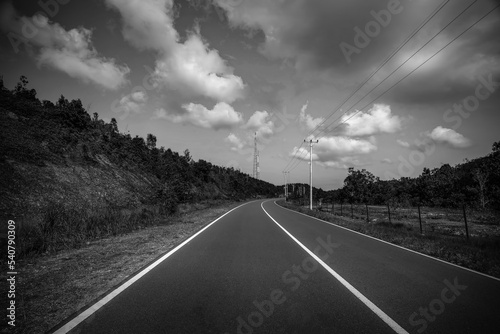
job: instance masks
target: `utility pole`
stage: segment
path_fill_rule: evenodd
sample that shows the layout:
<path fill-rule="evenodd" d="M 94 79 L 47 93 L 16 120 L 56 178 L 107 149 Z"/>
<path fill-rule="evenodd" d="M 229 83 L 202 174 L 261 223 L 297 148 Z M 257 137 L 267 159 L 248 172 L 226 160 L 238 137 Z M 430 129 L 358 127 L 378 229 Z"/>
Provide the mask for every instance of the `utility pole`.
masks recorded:
<path fill-rule="evenodd" d="M 312 151 L 313 143 L 317 143 L 320 141 L 318 140 L 314 141 L 313 139 L 309 140 L 310 146 L 310 210 L 312 210 L 313 202 L 313 172 L 312 155 Z M 303 141 L 307 143 L 307 141 L 305 140 Z"/>
<path fill-rule="evenodd" d="M 287 174 L 289 174 L 289 171 L 283 171 L 284 176 L 285 188 L 285 199 L 286 201 L 288 197 L 288 193 Z"/>

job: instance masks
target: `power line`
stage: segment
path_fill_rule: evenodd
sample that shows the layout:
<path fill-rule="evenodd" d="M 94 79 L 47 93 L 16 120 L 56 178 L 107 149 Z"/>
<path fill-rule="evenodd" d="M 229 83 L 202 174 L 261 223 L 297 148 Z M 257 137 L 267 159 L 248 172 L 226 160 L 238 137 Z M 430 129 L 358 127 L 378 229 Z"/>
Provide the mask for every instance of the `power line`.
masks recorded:
<path fill-rule="evenodd" d="M 475 25 L 500 6 L 500 5 L 497 5 L 487 13 L 457 36 L 445 45 L 439 50 L 426 60 L 399 80 L 394 84 L 364 106 L 359 110 L 354 113 L 349 117 L 330 130 L 333 131 L 341 125 L 353 117 L 371 104 L 413 73 L 422 66 L 434 57 Z M 443 31 L 460 16 L 472 6 L 478 0 L 476 0 L 467 7 L 426 43 L 415 52 L 404 62 L 397 68 L 387 77 L 364 96 L 355 103 L 351 108 L 360 102 L 370 93 L 389 77 L 396 71 L 400 68 L 420 51 L 424 47 L 438 35 Z M 293 168 L 289 168 L 290 171 L 297 167 L 298 163 L 294 165 L 292 164 Z M 330 125 L 347 113 L 347 110 L 344 114 L 332 122 Z M 318 138 L 324 138 L 326 134 Z M 304 158 L 302 153 L 300 159 Z M 321 133 L 325 131 L 322 131 L 317 134 Z"/>
<path fill-rule="evenodd" d="M 386 64 L 391 59 L 426 25 L 450 0 L 446 0 L 425 19 L 422 24 L 407 37 L 382 63 L 378 66 L 376 70 L 371 73 L 357 88 L 357 89 L 346 98 L 336 108 L 333 112 L 312 130 L 309 133 L 309 135 L 313 134 L 324 122 L 331 117 L 351 98 Z M 302 142 L 301 145 L 295 153 L 293 157 L 285 167 L 284 170 L 287 170 L 288 165 L 292 164 L 292 162 L 296 157 L 297 152 L 299 151 L 303 144 Z M 290 167 L 290 170 L 294 169 L 297 165 L 297 163 L 294 167 Z M 301 160 L 303 157 L 301 155 Z M 300 160 L 297 161 L 300 163 Z M 477 0 L 473 1 L 476 2 Z"/>
<path fill-rule="evenodd" d="M 361 98 L 344 112 L 343 114 L 338 117 L 325 128 L 325 130 L 328 128 L 338 120 L 342 118 L 348 111 L 354 107 L 384 82 L 391 76 L 399 69 L 410 60 L 420 51 L 433 40 L 450 25 L 459 17 L 473 5 L 478 1 L 475 0 L 470 4 L 456 16 L 445 26 L 429 40 L 410 56 L 401 64 L 395 69 L 384 79 L 380 82 Z M 342 124 L 353 117 L 364 109 L 364 107 L 354 113 L 345 120 L 338 124 L 337 126 L 330 130 L 330 132 L 337 128 Z M 437 11 L 443 8 L 446 3 L 444 3 Z M 325 131 L 321 130 L 317 135 L 318 135 Z M 320 137 L 320 139 L 326 137 L 324 135 Z M 437 12 L 432 15 L 433 17 Z M 377 98 L 383 95 L 383 94 L 377 97 Z M 332 113 L 328 118 L 332 116 Z M 372 102 L 376 100 L 375 98 Z"/>
<path fill-rule="evenodd" d="M 381 68 L 387 64 L 409 41 L 439 12 L 450 0 L 446 0 L 432 13 L 422 22 L 420 26 L 409 35 L 402 43 L 377 67 L 377 69 L 372 72 L 358 87 L 354 92 L 345 99 L 343 101 L 337 108 L 334 112 L 333 112 L 313 129 L 310 134 L 314 133 L 318 128 L 319 130 L 322 124 L 323 124 L 331 117 L 352 97 L 377 73 L 379 72 Z M 476 2 L 477 0 L 473 1 Z"/>
<path fill-rule="evenodd" d="M 499 5 L 497 5 L 489 11 L 458 35 L 446 44 L 431 56 L 399 80 L 390 87 L 373 99 L 359 110 L 351 115 L 351 116 L 342 122 L 337 125 L 333 130 L 353 117 L 360 112 L 365 108 L 371 105 L 371 104 L 382 96 L 421 67 L 452 43 L 459 38 L 487 16 L 496 9 L 500 7 L 500 3 Z M 323 136 L 318 139 L 325 138 Z M 359 100 L 356 104 L 360 102 Z"/>
<path fill-rule="evenodd" d="M 285 170 L 287 170 L 288 165 L 291 163 L 296 156 L 297 153 L 303 145 L 303 141 L 300 146 L 296 151 L 291 159 L 287 164 L 284 169 Z"/>
<path fill-rule="evenodd" d="M 361 98 L 355 103 L 344 113 L 339 117 L 333 121 L 330 125 L 337 121 L 339 119 L 360 102 L 377 88 L 410 60 L 419 52 L 432 41 L 448 27 L 455 21 L 471 7 L 478 0 L 476 0 L 470 4 L 441 29 L 430 39 L 419 48 L 402 63 L 391 72 L 386 78 L 381 81 Z M 355 114 L 359 113 L 361 111 L 357 111 Z M 323 132 L 325 131 L 320 131 L 318 134 Z M 352 118 L 353 114 L 348 119 Z M 339 126 L 335 127 L 336 128 Z"/>

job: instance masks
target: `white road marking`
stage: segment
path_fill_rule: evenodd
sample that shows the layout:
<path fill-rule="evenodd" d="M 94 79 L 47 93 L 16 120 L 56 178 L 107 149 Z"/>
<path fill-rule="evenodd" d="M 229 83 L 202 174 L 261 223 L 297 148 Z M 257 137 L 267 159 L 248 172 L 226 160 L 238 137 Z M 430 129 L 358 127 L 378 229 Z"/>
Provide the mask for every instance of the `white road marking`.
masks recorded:
<path fill-rule="evenodd" d="M 277 225 L 294 241 L 302 248 L 336 279 L 343 285 L 356 297 L 397 333 L 400 334 L 408 334 L 408 332 L 404 329 L 385 313 L 372 302 L 362 294 L 341 276 L 331 268 L 314 253 L 305 246 L 284 228 L 264 209 L 262 201 L 261 206 L 262 210 L 266 213 L 273 222 Z"/>
<path fill-rule="evenodd" d="M 65 334 L 74 328 L 122 292 L 162 262 L 188 243 L 205 230 L 216 222 L 228 214 L 244 205 L 254 202 L 255 201 L 244 203 L 232 209 L 216 219 L 173 249 L 140 272 L 97 302 L 74 318 L 70 321 L 54 332 L 54 334 Z"/>
<path fill-rule="evenodd" d="M 356 231 L 347 228 L 309 215 L 283 207 L 279 205 L 274 200 L 274 204 L 280 208 L 308 217 L 333 226 L 337 227 L 356 234 L 360 235 L 364 237 L 370 238 L 378 241 L 404 250 L 410 252 L 429 258 L 433 260 L 441 262 L 470 272 L 484 276 L 497 281 L 500 281 L 500 279 L 496 277 L 467 268 L 444 260 L 410 249 L 406 248 L 372 236 Z"/>

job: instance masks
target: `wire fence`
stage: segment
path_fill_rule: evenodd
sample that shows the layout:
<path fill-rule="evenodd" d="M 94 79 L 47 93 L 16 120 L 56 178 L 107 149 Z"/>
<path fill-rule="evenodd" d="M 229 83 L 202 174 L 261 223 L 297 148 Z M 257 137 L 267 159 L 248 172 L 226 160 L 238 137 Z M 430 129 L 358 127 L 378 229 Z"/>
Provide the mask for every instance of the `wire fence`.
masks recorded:
<path fill-rule="evenodd" d="M 483 237 L 500 236 L 500 213 L 490 210 L 476 210 L 464 205 L 459 208 L 447 208 L 422 206 L 412 207 L 396 207 L 388 205 L 376 205 L 341 203 L 323 203 L 314 203 L 313 209 L 329 213 L 335 216 L 349 218 L 355 220 L 364 221 L 368 224 L 386 225 L 392 227 L 404 227 L 418 231 L 423 234 L 439 234 L 443 235 L 463 237 L 468 240 L 471 236 L 478 237 Z M 308 203 L 301 200 L 294 203 L 299 205 L 308 207 Z"/>

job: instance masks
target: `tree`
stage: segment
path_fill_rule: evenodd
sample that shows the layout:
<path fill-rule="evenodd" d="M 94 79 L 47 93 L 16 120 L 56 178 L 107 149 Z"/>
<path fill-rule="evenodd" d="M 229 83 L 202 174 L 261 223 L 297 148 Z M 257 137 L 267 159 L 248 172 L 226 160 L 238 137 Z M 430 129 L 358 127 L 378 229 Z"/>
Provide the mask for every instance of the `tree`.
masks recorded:
<path fill-rule="evenodd" d="M 27 90 L 27 86 L 29 82 L 26 76 L 22 75 L 20 76 L 20 80 L 16 85 L 14 89 L 16 94 L 20 94 L 25 91 Z"/>
<path fill-rule="evenodd" d="M 112 118 L 110 123 L 111 127 L 111 132 L 114 133 L 118 133 L 118 127 L 117 122 L 115 118 Z"/>
<path fill-rule="evenodd" d="M 54 103 L 48 100 L 43 100 L 43 104 L 42 102 L 43 107 L 50 110 L 54 108 L 55 108 L 55 107 Z"/>
<path fill-rule="evenodd" d="M 147 134 L 147 141 L 146 146 L 151 150 L 155 148 L 156 147 L 157 139 L 154 135 L 150 134 Z"/>
<path fill-rule="evenodd" d="M 192 160 L 192 156 L 191 158 L 190 152 L 187 148 L 184 152 L 184 158 L 187 163 L 190 163 Z"/>
<path fill-rule="evenodd" d="M 485 195 L 486 183 L 489 177 L 489 173 L 488 173 L 482 168 L 480 169 L 478 168 L 473 171 L 473 176 L 474 180 L 478 183 L 480 203 L 482 208 L 484 209 L 486 205 L 487 201 L 486 202 Z"/>
<path fill-rule="evenodd" d="M 69 103 L 69 101 L 62 95 L 61 95 L 56 104 L 57 107 L 61 109 L 66 109 L 68 107 Z"/>
<path fill-rule="evenodd" d="M 22 75 L 21 74 L 20 80 L 16 85 L 14 89 L 14 95 L 18 97 L 24 99 L 34 101 L 38 99 L 36 97 L 37 93 L 35 89 L 28 90 L 27 86 L 29 82 L 26 76 Z"/>
<path fill-rule="evenodd" d="M 350 196 L 350 201 L 360 201 L 367 204 L 371 199 L 371 192 L 373 189 L 373 185 L 376 180 L 375 176 L 368 171 L 364 169 L 360 171 L 355 169 L 352 167 L 348 169 L 348 175 L 344 181 L 344 187 L 347 192 Z"/>
<path fill-rule="evenodd" d="M 493 153 L 497 153 L 500 152 L 500 141 L 496 142 L 494 142 L 493 146 L 492 144 L 492 149 Z"/>

